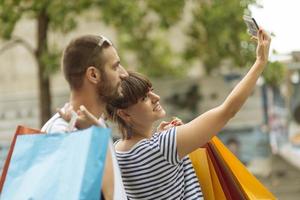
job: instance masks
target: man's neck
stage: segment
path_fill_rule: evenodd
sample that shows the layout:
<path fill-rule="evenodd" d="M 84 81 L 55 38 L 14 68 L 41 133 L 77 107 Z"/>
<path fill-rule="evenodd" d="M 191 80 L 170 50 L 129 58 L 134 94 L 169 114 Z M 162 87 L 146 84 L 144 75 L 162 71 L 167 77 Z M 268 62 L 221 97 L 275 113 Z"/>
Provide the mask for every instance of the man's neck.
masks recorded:
<path fill-rule="evenodd" d="M 100 100 L 96 95 L 96 94 L 86 92 L 78 91 L 72 91 L 71 94 L 70 99 L 70 103 L 75 111 L 79 110 L 80 105 L 84 105 L 90 113 L 91 112 L 96 118 L 100 118 L 104 111 L 106 104 L 106 103 L 100 101 Z"/>

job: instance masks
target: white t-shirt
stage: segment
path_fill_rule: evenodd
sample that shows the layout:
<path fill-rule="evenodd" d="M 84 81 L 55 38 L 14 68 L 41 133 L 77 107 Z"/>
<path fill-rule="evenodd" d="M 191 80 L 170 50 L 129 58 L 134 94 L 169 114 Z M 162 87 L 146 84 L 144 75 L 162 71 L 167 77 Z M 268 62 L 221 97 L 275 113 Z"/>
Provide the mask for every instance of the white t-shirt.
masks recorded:
<path fill-rule="evenodd" d="M 114 200 L 123 200 L 127 199 L 123 183 L 121 176 L 120 168 L 119 168 L 115 153 L 115 151 L 113 145 L 112 140 L 110 140 L 108 145 L 110 149 L 114 171 Z M 54 133 L 62 133 L 69 132 L 69 123 L 62 118 L 60 116 L 57 112 L 53 117 L 48 120 L 42 128 L 41 131 L 45 132 L 49 134 Z M 99 117 L 99 122 L 100 126 L 105 128 L 107 127 L 103 118 Z M 74 128 L 73 131 L 77 130 L 78 129 Z"/>

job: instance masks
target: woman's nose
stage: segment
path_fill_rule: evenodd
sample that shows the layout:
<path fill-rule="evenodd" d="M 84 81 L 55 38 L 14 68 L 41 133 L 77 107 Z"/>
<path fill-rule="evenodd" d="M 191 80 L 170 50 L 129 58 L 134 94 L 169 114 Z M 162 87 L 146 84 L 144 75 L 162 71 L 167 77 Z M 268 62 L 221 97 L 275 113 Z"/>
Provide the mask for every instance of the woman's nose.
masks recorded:
<path fill-rule="evenodd" d="M 160 100 L 160 96 L 155 93 L 151 91 L 150 91 L 149 95 L 150 95 L 152 102 L 155 103 Z"/>

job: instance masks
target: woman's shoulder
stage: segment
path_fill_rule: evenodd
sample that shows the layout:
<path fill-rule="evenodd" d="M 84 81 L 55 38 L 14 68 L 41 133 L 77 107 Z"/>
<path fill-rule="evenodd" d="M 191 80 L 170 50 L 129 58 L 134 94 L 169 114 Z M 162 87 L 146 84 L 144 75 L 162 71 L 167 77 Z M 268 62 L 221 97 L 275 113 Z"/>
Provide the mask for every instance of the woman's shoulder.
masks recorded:
<path fill-rule="evenodd" d="M 128 141 L 124 140 L 120 140 L 122 139 L 118 140 L 114 143 L 114 144 L 116 151 L 122 151 L 120 152 L 128 151 L 134 146 L 130 145 L 129 145 Z"/>
<path fill-rule="evenodd" d="M 133 151 L 138 148 L 139 148 L 140 145 L 144 145 L 147 144 L 148 139 L 142 139 L 138 141 L 130 140 L 119 140 L 114 143 L 115 149 L 117 153 L 129 153 Z"/>
<path fill-rule="evenodd" d="M 176 134 L 177 130 L 177 127 L 175 126 L 173 127 L 172 127 L 168 129 L 158 132 L 154 133 L 153 136 L 154 139 L 161 137 L 165 137 L 166 135 L 175 134 Z"/>
<path fill-rule="evenodd" d="M 137 151 L 138 151 L 141 149 L 148 149 L 148 150 L 152 149 L 157 146 L 159 145 L 157 145 L 159 142 L 159 135 L 164 133 L 154 133 L 151 138 L 146 138 L 138 140 L 119 140 L 114 143 L 115 149 L 117 153 L 131 153 Z"/>
<path fill-rule="evenodd" d="M 146 138 L 138 140 L 117 140 L 114 144 L 116 152 L 122 154 L 131 153 L 137 151 L 139 151 L 139 149 L 155 149 L 160 146 L 159 143 L 160 143 L 162 139 L 166 139 L 165 137 L 166 135 L 170 135 L 170 133 L 174 133 L 176 130 L 176 128 L 170 128 L 172 129 L 161 131 L 163 132 L 157 132 L 153 134 L 151 138 Z"/>

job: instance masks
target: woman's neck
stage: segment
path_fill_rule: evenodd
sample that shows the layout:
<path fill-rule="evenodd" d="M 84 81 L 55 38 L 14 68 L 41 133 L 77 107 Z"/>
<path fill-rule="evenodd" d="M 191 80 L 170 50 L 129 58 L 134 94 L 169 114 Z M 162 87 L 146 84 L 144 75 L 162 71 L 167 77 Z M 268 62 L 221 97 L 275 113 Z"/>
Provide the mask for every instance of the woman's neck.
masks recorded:
<path fill-rule="evenodd" d="M 139 139 L 151 138 L 153 134 L 152 131 L 152 125 L 148 125 L 150 126 L 144 126 L 136 127 L 132 128 L 132 136 L 130 137 L 134 138 Z"/>
<path fill-rule="evenodd" d="M 139 127 L 137 126 L 130 130 L 132 132 L 130 138 L 128 139 L 124 139 L 120 142 L 117 143 L 115 147 L 117 151 L 127 151 L 132 150 L 130 149 L 140 141 L 144 139 L 148 139 L 152 137 L 152 125 L 150 126 L 146 126 L 148 127 L 142 126 L 144 127 Z"/>
<path fill-rule="evenodd" d="M 117 143 L 115 147 L 117 151 L 130 151 L 134 145 L 135 145 L 140 141 L 144 139 L 146 139 L 151 138 L 152 134 L 152 129 L 141 129 L 143 128 L 136 129 L 138 128 L 130 130 L 131 131 L 132 131 L 131 135 L 129 139 L 124 139 Z"/>

